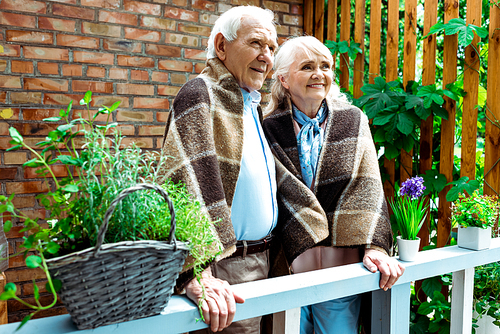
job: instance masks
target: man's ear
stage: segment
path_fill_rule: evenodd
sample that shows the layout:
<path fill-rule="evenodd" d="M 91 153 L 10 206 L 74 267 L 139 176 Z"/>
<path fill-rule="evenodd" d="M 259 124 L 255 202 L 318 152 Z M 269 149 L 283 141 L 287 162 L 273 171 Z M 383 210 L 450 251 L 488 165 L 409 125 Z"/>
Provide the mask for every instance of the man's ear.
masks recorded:
<path fill-rule="evenodd" d="M 214 46 L 215 52 L 217 56 L 221 61 L 225 61 L 226 59 L 226 49 L 227 41 L 221 32 L 220 32 L 215 36 L 214 41 Z"/>
<path fill-rule="evenodd" d="M 289 89 L 290 87 L 286 82 L 285 78 L 283 77 L 285 76 L 279 75 L 278 77 L 280 82 L 285 89 Z"/>

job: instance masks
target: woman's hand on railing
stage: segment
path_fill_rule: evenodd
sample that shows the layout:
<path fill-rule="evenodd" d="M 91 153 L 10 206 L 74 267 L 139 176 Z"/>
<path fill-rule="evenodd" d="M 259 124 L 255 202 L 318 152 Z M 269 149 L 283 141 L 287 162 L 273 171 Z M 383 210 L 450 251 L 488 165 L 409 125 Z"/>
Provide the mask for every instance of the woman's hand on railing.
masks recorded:
<path fill-rule="evenodd" d="M 221 331 L 232 323 L 236 310 L 236 303 L 244 303 L 245 299 L 233 292 L 228 282 L 212 276 L 211 269 L 207 268 L 202 274 L 201 281 L 202 285 L 198 282 L 196 278 L 190 281 L 186 286 L 186 296 L 198 305 L 201 303 L 201 307 L 205 323 L 208 324 L 213 332 Z"/>
<path fill-rule="evenodd" d="M 397 260 L 376 249 L 371 249 L 367 248 L 364 255 L 363 259 L 363 263 L 366 268 L 370 271 L 374 273 L 380 271 L 381 275 L 380 284 L 380 288 L 386 291 L 392 287 L 401 275 L 402 276 L 406 268 Z"/>

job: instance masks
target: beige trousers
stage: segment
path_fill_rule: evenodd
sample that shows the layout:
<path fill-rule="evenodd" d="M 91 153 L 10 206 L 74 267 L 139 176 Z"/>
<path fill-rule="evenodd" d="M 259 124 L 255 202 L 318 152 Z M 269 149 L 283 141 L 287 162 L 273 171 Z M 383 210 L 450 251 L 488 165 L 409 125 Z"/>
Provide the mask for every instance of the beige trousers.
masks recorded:
<path fill-rule="evenodd" d="M 224 259 L 211 266 L 213 276 L 228 281 L 230 285 L 259 280 L 268 278 L 269 266 L 269 250 L 266 251 L 249 255 Z M 262 317 L 257 317 L 232 323 L 229 327 L 218 333 L 229 334 L 261 334 L 261 321 Z M 208 328 L 190 333 L 194 334 L 209 334 L 214 333 Z"/>

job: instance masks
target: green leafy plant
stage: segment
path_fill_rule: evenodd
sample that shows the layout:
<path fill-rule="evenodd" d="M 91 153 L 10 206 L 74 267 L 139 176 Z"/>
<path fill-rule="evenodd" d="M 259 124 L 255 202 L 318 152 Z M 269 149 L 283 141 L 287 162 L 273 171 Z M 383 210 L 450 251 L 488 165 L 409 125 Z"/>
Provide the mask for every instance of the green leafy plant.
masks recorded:
<path fill-rule="evenodd" d="M 37 174 L 45 178 L 49 191 L 36 197 L 50 213 L 48 222 L 49 228 L 30 218 L 15 208 L 12 202 L 14 195 L 0 197 L 0 213 L 7 212 L 13 219 L 24 221 L 22 232 L 29 232 L 22 245 L 28 268 L 40 267 L 48 276 L 48 290 L 54 295 L 54 301 L 49 306 L 42 306 L 39 302 L 39 294 L 35 285 L 35 305 L 29 305 L 15 296 L 15 287 L 8 285 L 0 299 L 15 299 L 38 312 L 54 305 L 57 299 L 56 292 L 59 285 L 52 280 L 45 261 L 45 257 L 56 257 L 95 246 L 99 229 L 109 206 L 121 191 L 141 183 L 159 184 L 159 169 L 166 157 L 156 152 L 144 152 L 136 145 L 124 146 L 122 135 L 115 129 L 112 135 L 107 133 L 118 124 L 109 122 L 111 114 L 119 105 L 118 101 L 110 107 L 104 106 L 92 115 L 90 108 L 91 96 L 90 90 L 79 103 L 87 108 L 87 117 L 72 117 L 72 103 L 56 117 L 46 118 L 45 122 L 65 122 L 49 133 L 46 139 L 30 147 L 16 129 L 11 127 L 9 131 L 14 146 L 8 150 L 26 149 L 35 157 L 24 164 L 25 168 L 35 168 Z M 110 243 L 123 241 L 146 240 L 167 241 L 170 229 L 170 214 L 167 203 L 154 191 L 132 192 L 118 204 L 109 222 L 105 242 Z M 176 239 L 189 243 L 190 258 L 184 269 L 192 269 L 198 279 L 206 263 L 218 254 L 221 249 L 214 236 L 213 225 L 208 216 L 203 213 L 201 204 L 190 195 L 183 184 L 173 184 L 169 179 L 162 185 L 173 201 L 176 215 Z M 56 164 L 64 165 L 67 177 L 57 178 L 50 168 Z M 4 221 L 4 229 L 7 233 L 13 226 L 13 220 Z M 96 120 L 99 115 L 106 115 L 107 121 L 100 125 Z M 24 319 L 20 327 L 33 317 L 34 312 Z M 38 255 L 31 255 L 33 251 Z"/>
<path fill-rule="evenodd" d="M 458 200 L 454 202 L 452 210 L 452 224 L 456 225 L 460 225 L 463 227 L 477 227 L 485 229 L 494 225 L 498 217 L 500 205 L 500 203 L 497 196 L 480 195 L 477 190 L 470 196 L 460 195 Z"/>
<path fill-rule="evenodd" d="M 429 35 L 439 33 L 443 31 L 447 36 L 451 35 L 458 34 L 458 38 L 460 45 L 467 46 L 471 44 L 474 37 L 474 31 L 479 37 L 484 38 L 488 36 L 488 29 L 471 24 L 467 24 L 463 18 L 453 18 L 445 24 L 441 22 L 436 24 L 431 27 L 429 33 L 421 39 L 426 39 Z"/>
<path fill-rule="evenodd" d="M 477 315 L 473 320 L 473 331 L 475 334 L 475 330 L 478 326 L 477 323 L 478 319 L 486 315 L 487 315 L 493 318 L 493 323 L 500 328 L 500 286 L 498 283 L 500 280 L 500 262 L 492 262 L 494 263 L 476 267 L 474 275 L 474 308 L 477 314 Z"/>

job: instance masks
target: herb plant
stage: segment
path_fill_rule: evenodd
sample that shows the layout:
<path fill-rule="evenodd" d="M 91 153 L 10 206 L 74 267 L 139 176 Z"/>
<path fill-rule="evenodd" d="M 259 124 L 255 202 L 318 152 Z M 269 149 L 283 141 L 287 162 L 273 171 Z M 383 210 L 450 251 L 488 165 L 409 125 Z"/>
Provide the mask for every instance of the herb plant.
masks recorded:
<path fill-rule="evenodd" d="M 454 202 L 452 210 L 452 224 L 457 224 L 463 227 L 477 227 L 485 229 L 494 225 L 498 217 L 500 205 L 499 200 L 497 196 L 480 195 L 478 189 L 470 196 L 460 195 L 458 200 Z"/>

